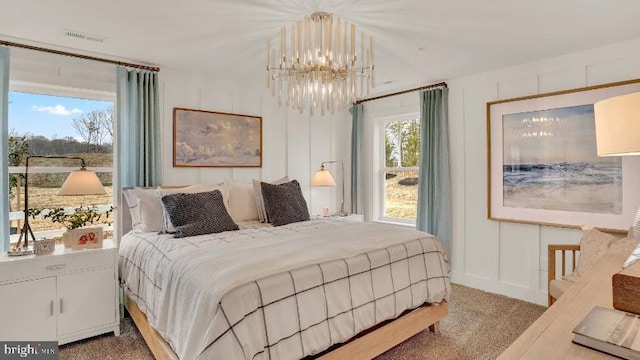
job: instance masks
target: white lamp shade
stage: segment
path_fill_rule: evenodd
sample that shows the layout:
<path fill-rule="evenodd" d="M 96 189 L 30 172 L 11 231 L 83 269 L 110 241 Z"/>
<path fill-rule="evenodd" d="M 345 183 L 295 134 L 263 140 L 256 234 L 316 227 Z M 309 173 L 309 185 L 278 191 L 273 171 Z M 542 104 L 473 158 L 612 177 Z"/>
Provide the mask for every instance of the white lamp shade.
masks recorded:
<path fill-rule="evenodd" d="M 96 173 L 85 169 L 79 169 L 71 172 L 56 195 L 65 196 L 94 195 L 104 195 L 106 192 Z"/>
<path fill-rule="evenodd" d="M 596 102 L 594 105 L 595 125 L 597 148 L 597 156 L 640 155 L 640 92 L 615 97 Z"/>
<path fill-rule="evenodd" d="M 329 171 L 325 169 L 320 169 L 315 173 L 311 183 L 312 186 L 335 186 L 336 184 L 334 179 Z"/>

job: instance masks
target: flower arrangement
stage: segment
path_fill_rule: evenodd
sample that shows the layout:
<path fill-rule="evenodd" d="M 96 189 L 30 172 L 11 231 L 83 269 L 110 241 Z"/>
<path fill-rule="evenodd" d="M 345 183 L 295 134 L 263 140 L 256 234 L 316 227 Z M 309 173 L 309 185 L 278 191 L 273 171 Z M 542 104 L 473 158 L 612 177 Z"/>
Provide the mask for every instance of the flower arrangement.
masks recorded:
<path fill-rule="evenodd" d="M 94 207 L 84 206 L 79 206 L 74 209 L 74 212 L 67 212 L 64 208 L 42 209 L 31 210 L 31 216 L 35 218 L 37 216 L 41 214 L 44 219 L 49 218 L 54 222 L 62 224 L 69 230 L 81 228 L 88 225 L 99 224 L 105 224 L 110 225 L 112 221 L 111 221 L 110 216 L 113 211 L 113 206 L 109 210 L 103 211 L 98 210 Z"/>

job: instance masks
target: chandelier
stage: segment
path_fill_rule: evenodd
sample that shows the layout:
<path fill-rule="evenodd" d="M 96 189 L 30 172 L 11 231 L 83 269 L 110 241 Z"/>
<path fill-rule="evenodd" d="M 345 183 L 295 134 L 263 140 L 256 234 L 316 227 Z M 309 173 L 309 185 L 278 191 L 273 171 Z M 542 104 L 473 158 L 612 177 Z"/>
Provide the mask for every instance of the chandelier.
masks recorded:
<path fill-rule="evenodd" d="M 335 21 L 333 15 L 325 12 L 316 12 L 293 23 L 290 30 L 290 41 L 287 45 L 287 28 L 281 27 L 277 46 L 272 47 L 270 38 L 266 44 L 266 86 L 271 89 L 272 97 L 277 95 L 279 105 L 284 104 L 302 113 L 307 107 L 311 116 L 318 111 L 322 114 L 344 109 L 348 105 L 369 92 L 374 83 L 374 42 L 373 37 L 360 34 L 359 44 L 356 40 L 355 25 L 342 20 L 338 17 Z"/>

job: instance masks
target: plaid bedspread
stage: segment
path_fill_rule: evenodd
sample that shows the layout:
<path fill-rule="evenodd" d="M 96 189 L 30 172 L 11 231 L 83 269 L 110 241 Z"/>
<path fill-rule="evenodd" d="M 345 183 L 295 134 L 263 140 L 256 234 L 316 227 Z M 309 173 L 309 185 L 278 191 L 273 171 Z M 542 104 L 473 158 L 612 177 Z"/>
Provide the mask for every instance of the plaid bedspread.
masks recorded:
<path fill-rule="evenodd" d="M 439 240 L 429 234 L 384 224 L 355 223 L 322 219 L 293 224 L 281 227 L 264 227 L 179 239 L 170 236 L 147 233 L 130 233 L 124 236 L 120 245 L 119 267 L 122 287 L 147 316 L 150 323 L 167 341 L 181 359 L 297 359 L 320 353 L 333 345 L 344 342 L 366 329 L 425 303 L 435 303 L 448 299 L 450 293 L 449 264 Z"/>

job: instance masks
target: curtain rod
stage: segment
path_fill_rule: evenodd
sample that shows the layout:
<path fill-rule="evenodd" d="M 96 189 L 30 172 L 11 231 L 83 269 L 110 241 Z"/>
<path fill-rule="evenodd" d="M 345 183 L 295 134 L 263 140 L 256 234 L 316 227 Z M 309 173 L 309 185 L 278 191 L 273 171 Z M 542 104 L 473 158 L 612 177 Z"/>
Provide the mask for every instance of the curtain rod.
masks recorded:
<path fill-rule="evenodd" d="M 354 105 L 369 101 L 376 100 L 384 98 L 403 94 L 416 91 L 439 87 L 445 87 L 446 89 L 447 85 L 446 82 L 439 82 L 441 83 L 432 84 L 419 87 L 401 91 L 382 95 L 370 98 L 361 99 L 356 101 Z"/>
<path fill-rule="evenodd" d="M 152 71 L 155 72 L 159 72 L 161 68 L 157 67 L 149 66 L 126 62 L 91 56 L 79 54 L 63 51 L 51 49 L 35 46 L 0 40 L 0 45 L 2 45 L 21 48 L 49 53 L 65 56 L 107 63 L 133 68 Z"/>

